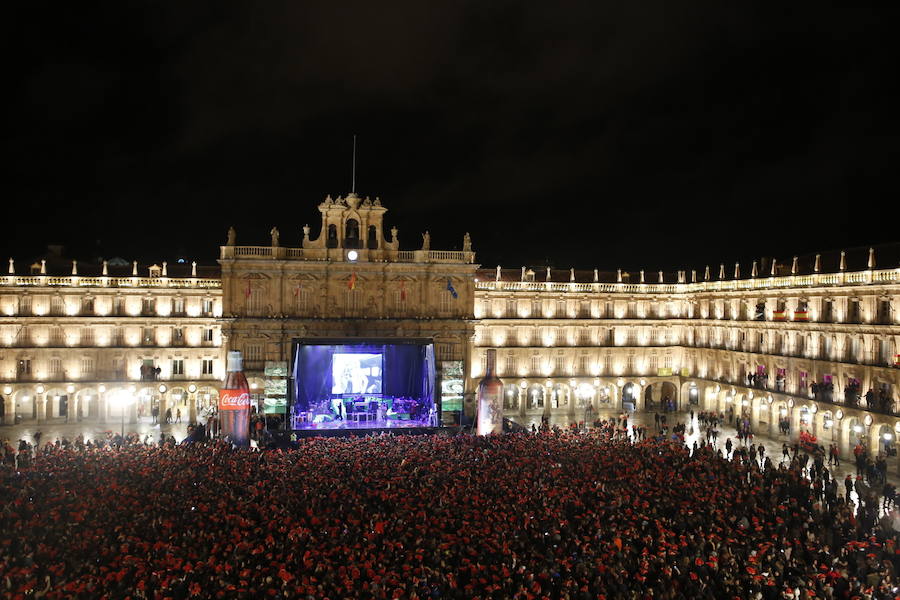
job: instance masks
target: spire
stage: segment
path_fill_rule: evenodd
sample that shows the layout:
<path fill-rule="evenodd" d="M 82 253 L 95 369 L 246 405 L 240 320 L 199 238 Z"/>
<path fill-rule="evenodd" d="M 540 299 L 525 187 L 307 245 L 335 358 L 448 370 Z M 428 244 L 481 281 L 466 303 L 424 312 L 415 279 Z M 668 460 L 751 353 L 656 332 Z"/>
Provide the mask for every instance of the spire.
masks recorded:
<path fill-rule="evenodd" d="M 496 268 L 496 281 L 500 281 L 501 277 L 501 267 L 499 264 Z"/>
<path fill-rule="evenodd" d="M 798 257 L 794 255 L 792 262 L 791 273 L 795 275 L 798 271 Z"/>
<path fill-rule="evenodd" d="M 816 253 L 815 257 L 814 268 L 814 272 L 818 273 L 821 269 L 821 255 Z"/>
<path fill-rule="evenodd" d="M 739 262 L 735 262 L 734 275 L 734 279 L 740 279 L 740 269 Z"/>
<path fill-rule="evenodd" d="M 617 269 L 617 283 L 621 283 L 622 281 L 622 273 L 621 269 Z"/>
<path fill-rule="evenodd" d="M 705 268 L 704 281 L 706 281 L 710 280 L 710 266 L 708 265 L 707 264 Z"/>
<path fill-rule="evenodd" d="M 724 280 L 725 276 L 725 267 L 724 263 L 720 263 L 719 278 L 719 280 Z"/>
<path fill-rule="evenodd" d="M 548 281 L 548 283 L 551 279 L 551 270 L 549 266 L 547 266 L 546 269 L 546 281 Z"/>
<path fill-rule="evenodd" d="M 133 261 L 133 265 L 132 276 L 137 276 L 138 274 L 138 268 L 137 261 Z"/>
<path fill-rule="evenodd" d="M 874 269 L 875 265 L 875 252 L 873 247 L 870 247 L 869 252 L 867 265 L 869 270 L 870 269 Z"/>
<path fill-rule="evenodd" d="M 643 269 L 641 269 L 640 272 L 640 282 L 641 284 L 645 283 L 645 273 Z"/>
<path fill-rule="evenodd" d="M 76 275 L 78 274 L 77 265 L 77 260 L 73 260 L 72 263 L 72 275 Z"/>
<path fill-rule="evenodd" d="M 14 258 L 9 258 L 9 261 L 8 274 L 12 275 L 15 274 L 14 262 Z"/>
<path fill-rule="evenodd" d="M 46 260 L 42 258 L 41 262 L 40 273 L 42 275 L 46 275 Z"/>
<path fill-rule="evenodd" d="M 356 165 L 357 143 L 357 137 L 355 133 L 353 136 L 353 144 L 352 163 L 351 186 L 351 194 L 355 193 L 356 171 Z"/>
<path fill-rule="evenodd" d="M 162 263 L 162 273 L 161 273 L 163 277 L 167 277 L 167 263 L 168 262 L 164 261 Z"/>
<path fill-rule="evenodd" d="M 570 282 L 575 282 L 575 273 L 574 268 L 570 268 Z"/>
<path fill-rule="evenodd" d="M 664 283 L 664 277 L 663 272 L 661 269 L 658 273 L 658 281 L 660 284 Z"/>
<path fill-rule="evenodd" d="M 758 276 L 758 269 L 757 262 L 755 259 L 752 264 L 751 277 L 755 278 L 756 277 Z"/>
<path fill-rule="evenodd" d="M 103 260 L 102 269 L 102 275 L 104 276 L 108 276 L 108 264 L 107 260 Z"/>
<path fill-rule="evenodd" d="M 842 250 L 840 256 L 840 260 L 839 269 L 842 271 L 846 270 L 846 255 L 845 251 Z"/>
<path fill-rule="evenodd" d="M 524 282 L 526 277 L 526 267 L 524 266 L 521 267 L 521 272 L 520 281 Z"/>
<path fill-rule="evenodd" d="M 771 276 L 775 276 L 777 271 L 777 260 L 773 257 L 771 268 L 771 273 L 770 271 Z"/>
<path fill-rule="evenodd" d="M 197 265 L 196 261 L 192 261 L 191 277 L 196 279 L 197 275 Z"/>
<path fill-rule="evenodd" d="M 599 276 L 598 269 L 595 268 L 594 270 L 593 277 L 593 281 L 594 283 L 598 283 L 599 281 Z"/>

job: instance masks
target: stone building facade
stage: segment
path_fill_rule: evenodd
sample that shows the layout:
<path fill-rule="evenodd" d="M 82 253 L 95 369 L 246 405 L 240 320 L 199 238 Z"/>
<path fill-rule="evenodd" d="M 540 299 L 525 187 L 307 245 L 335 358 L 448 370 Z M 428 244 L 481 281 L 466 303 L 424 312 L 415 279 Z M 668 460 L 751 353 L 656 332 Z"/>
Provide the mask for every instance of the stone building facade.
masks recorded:
<path fill-rule="evenodd" d="M 900 322 L 897 311 L 900 300 L 900 269 L 874 269 L 874 253 L 870 253 L 867 269 L 849 272 L 843 259 L 835 273 L 818 272 L 819 258 L 804 275 L 795 261 L 790 273 L 759 277 L 755 264 L 750 277 L 725 278 L 723 266 L 718 279 L 682 272 L 650 282 L 640 272 L 639 283 L 625 282 L 621 272 L 614 282 L 603 282 L 597 273 L 549 272 L 538 282 L 533 271 L 480 271 L 476 284 L 475 333 L 471 381 L 481 377 L 487 348 L 496 348 L 498 372 L 505 384 L 504 405 L 507 416 L 583 420 L 604 410 L 665 410 L 667 404 L 682 410 L 711 410 L 745 417 L 755 432 L 777 433 L 781 419 L 785 419 L 793 436 L 805 429 L 827 443 L 837 442 L 845 454 L 860 440 L 876 453 L 893 447 L 900 428 L 897 390 L 900 385 Z"/>
<path fill-rule="evenodd" d="M 385 238 L 383 224 L 385 209 L 377 198 L 373 201 L 352 195 L 334 200 L 329 197 L 318 206 L 322 220 L 318 237 L 311 239 L 309 226 L 304 226 L 300 247 L 281 247 L 279 232 L 273 228 L 270 246 L 242 246 L 232 242 L 222 247 L 220 261 L 224 313 L 221 323 L 230 349 L 242 350 L 246 372 L 264 379 L 266 366 L 281 365 L 279 372 L 286 373 L 294 338 L 425 338 L 434 340 L 437 365 L 468 361 L 469 341 L 474 334 L 473 318 L 475 270 L 473 251 L 439 251 L 430 249 L 430 234 L 424 233 L 420 250 L 400 250 L 397 228 L 392 228 L 390 238 Z"/>
<path fill-rule="evenodd" d="M 220 320 L 222 308 L 221 281 L 217 274 L 197 276 L 197 265 L 179 265 L 174 275 L 165 263 L 148 267 L 107 265 L 90 267 L 71 262 L 71 272 L 63 275 L 48 268 L 46 259 L 32 265 L 28 273 L 16 273 L 16 263 L 10 258 L 7 276 L 0 277 L 0 409 L 4 423 L 30 420 L 40 422 L 54 419 L 108 421 L 133 420 L 139 415 L 150 415 L 154 406 L 164 415 L 167 407 L 184 408 L 184 419 L 196 418 L 196 409 L 215 401 L 219 382 L 224 378 L 223 345 Z"/>
<path fill-rule="evenodd" d="M 183 407 L 187 419 L 216 399 L 227 349 L 242 350 L 252 390 L 260 396 L 280 394 L 271 382 L 286 370 L 293 338 L 433 338 L 438 364 L 460 365 L 466 412 L 474 411 L 473 392 L 484 370 L 486 349 L 496 349 L 498 374 L 505 383 L 504 403 L 506 416 L 582 420 L 604 411 L 681 409 L 731 411 L 746 418 L 755 431 L 777 432 L 779 421 L 786 420 L 794 437 L 803 428 L 847 451 L 860 440 L 874 452 L 892 449 L 900 428 L 897 388 L 900 384 L 900 268 L 876 268 L 874 252 L 849 267 L 844 256 L 823 268 L 821 259 L 748 269 L 749 275 L 720 266 L 718 272 L 661 274 L 479 269 L 467 234 L 460 250 L 433 250 L 426 231 L 411 250 L 402 250 L 397 228 L 386 229 L 382 202 L 352 195 L 319 203 L 321 222 L 315 236 L 307 225 L 297 232 L 298 243 L 284 245 L 276 228 L 265 244 L 240 246 L 232 229 L 214 267 L 175 265 L 84 265 L 54 261 L 25 266 L 10 260 L 7 276 L 0 276 L 0 392 L 3 421 L 63 419 L 107 421 L 147 415 L 152 408 Z"/>

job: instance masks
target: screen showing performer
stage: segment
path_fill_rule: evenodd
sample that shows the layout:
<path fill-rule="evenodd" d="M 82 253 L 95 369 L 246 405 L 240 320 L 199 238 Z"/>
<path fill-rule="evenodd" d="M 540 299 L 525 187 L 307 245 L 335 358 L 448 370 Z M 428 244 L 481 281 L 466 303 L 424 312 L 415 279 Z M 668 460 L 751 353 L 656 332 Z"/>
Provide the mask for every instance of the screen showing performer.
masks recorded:
<path fill-rule="evenodd" d="M 334 353 L 332 367 L 332 394 L 363 394 L 367 393 L 382 394 L 383 354 L 355 353 Z"/>

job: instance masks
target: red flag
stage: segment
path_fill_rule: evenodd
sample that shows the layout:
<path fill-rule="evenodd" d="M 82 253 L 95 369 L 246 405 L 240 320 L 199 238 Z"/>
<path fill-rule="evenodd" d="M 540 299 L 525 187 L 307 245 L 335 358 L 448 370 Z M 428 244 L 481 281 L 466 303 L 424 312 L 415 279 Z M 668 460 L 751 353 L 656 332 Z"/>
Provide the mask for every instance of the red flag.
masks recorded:
<path fill-rule="evenodd" d="M 407 293 L 405 289 L 405 281 L 401 280 L 400 285 L 400 297 L 402 301 L 406 301 Z"/>
<path fill-rule="evenodd" d="M 354 271 L 348 281 L 348 289 L 352 290 L 355 288 L 357 276 L 355 272 Z"/>
<path fill-rule="evenodd" d="M 250 297 L 252 293 L 251 284 L 249 279 L 247 279 L 247 287 L 245 293 L 246 297 L 248 298 Z"/>

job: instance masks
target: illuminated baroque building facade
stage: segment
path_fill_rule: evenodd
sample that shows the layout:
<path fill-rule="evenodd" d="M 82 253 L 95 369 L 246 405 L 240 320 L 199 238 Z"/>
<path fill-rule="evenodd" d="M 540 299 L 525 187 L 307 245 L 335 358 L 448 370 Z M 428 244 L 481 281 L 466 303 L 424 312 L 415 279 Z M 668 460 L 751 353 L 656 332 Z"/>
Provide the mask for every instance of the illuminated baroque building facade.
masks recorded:
<path fill-rule="evenodd" d="M 240 245 L 231 230 L 216 268 L 187 265 L 120 266 L 68 263 L 65 275 L 38 262 L 25 269 L 11 260 L 6 277 L 0 277 L 0 381 L 4 422 L 53 419 L 114 421 L 148 415 L 151 407 L 183 407 L 186 420 L 216 396 L 227 349 L 242 350 L 250 384 L 260 396 L 282 397 L 292 338 L 433 338 L 443 383 L 459 378 L 458 388 L 444 387 L 444 408 L 473 410 L 472 394 L 484 369 L 486 349 L 496 349 L 498 374 L 505 382 L 504 405 L 506 416 L 582 420 L 609 410 L 661 410 L 667 402 L 682 410 L 734 411 L 746 417 L 756 432 L 776 433 L 779 419 L 788 420 L 792 437 L 804 428 L 846 452 L 860 439 L 875 453 L 893 445 L 900 428 L 898 349 L 900 345 L 900 268 L 877 268 L 872 252 L 851 269 L 843 256 L 832 265 L 819 260 L 751 268 L 748 276 L 721 266 L 717 272 L 662 274 L 515 270 L 479 270 L 467 236 L 457 251 L 432 250 L 426 231 L 417 250 L 401 250 L 397 229 L 384 231 L 382 203 L 352 195 L 320 203 L 321 225 L 314 239 L 306 226 L 298 246 L 283 246 L 275 228 L 267 245 Z M 461 391 L 466 400 L 456 405 L 453 394 Z"/>

